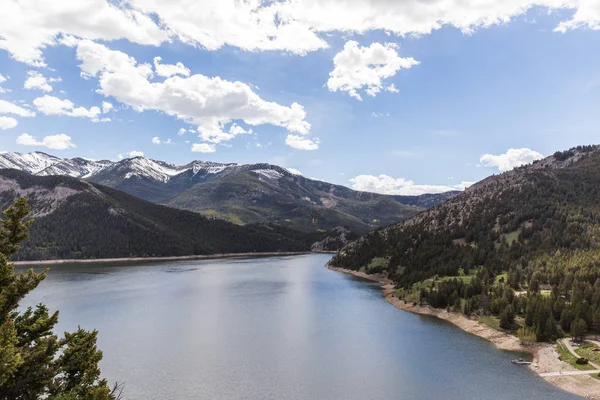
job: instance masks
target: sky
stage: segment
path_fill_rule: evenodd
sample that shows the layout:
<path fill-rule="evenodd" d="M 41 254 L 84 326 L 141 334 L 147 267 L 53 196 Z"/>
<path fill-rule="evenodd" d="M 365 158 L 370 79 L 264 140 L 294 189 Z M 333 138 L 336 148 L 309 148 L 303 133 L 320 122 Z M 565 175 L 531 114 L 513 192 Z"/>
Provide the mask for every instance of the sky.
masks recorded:
<path fill-rule="evenodd" d="M 267 162 L 301 172 L 305 176 L 368 191 L 395 194 L 416 194 L 461 189 L 491 174 L 502 172 L 576 145 L 596 144 L 600 123 L 600 0 L 318 0 L 127 0 L 0 0 L 3 22 L 0 26 L 0 151 L 43 151 L 57 156 L 115 160 L 141 155 L 179 165 L 194 160 L 246 163 Z"/>

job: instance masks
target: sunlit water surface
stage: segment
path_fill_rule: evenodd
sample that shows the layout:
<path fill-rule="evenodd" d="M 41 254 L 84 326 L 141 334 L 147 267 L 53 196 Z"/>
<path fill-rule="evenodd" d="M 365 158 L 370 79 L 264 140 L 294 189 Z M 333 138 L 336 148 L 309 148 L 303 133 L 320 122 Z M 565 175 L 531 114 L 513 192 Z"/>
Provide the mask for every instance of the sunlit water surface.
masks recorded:
<path fill-rule="evenodd" d="M 52 309 L 60 309 L 59 331 L 72 331 L 78 326 L 99 330 L 99 347 L 105 352 L 101 370 L 109 380 L 123 382 L 127 399 L 187 400 L 208 399 L 291 400 L 442 399 L 446 400 L 483 399 L 578 399 L 554 387 L 525 368 L 510 364 L 515 355 L 497 350 L 493 345 L 434 318 L 417 316 L 397 309 L 385 302 L 377 285 L 325 269 L 328 254 L 288 257 L 175 262 L 155 264 L 121 265 L 54 265 L 46 280 L 25 300 L 28 305 L 43 302 Z"/>

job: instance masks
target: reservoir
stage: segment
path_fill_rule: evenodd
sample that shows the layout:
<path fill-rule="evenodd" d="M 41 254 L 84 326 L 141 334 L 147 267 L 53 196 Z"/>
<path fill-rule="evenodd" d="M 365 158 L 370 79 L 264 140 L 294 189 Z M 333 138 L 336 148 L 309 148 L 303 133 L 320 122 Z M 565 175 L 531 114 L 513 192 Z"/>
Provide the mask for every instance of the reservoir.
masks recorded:
<path fill-rule="evenodd" d="M 104 376 L 112 383 L 118 381 L 125 384 L 125 398 L 129 400 L 375 400 L 384 399 L 413 400 L 516 399 L 563 400 L 580 398 L 554 387 L 526 368 L 510 364 L 516 354 L 500 351 L 487 342 L 436 318 L 414 315 L 385 303 L 378 285 L 323 268 L 331 255 L 315 254 L 301 256 L 169 262 L 122 265 L 78 264 L 52 266 L 47 279 L 25 299 L 25 305 L 46 304 L 51 310 L 60 309 L 58 332 L 75 330 L 79 326 L 99 330 L 99 347 L 105 353 L 101 365 Z"/>

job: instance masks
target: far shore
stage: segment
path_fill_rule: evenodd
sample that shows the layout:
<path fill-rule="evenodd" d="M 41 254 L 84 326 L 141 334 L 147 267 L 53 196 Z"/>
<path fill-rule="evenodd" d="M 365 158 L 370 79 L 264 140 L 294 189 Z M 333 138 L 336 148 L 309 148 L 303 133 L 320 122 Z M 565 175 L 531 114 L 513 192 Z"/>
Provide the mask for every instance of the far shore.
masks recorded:
<path fill-rule="evenodd" d="M 449 322 L 467 332 L 490 341 L 498 348 L 503 350 L 528 353 L 533 356 L 533 363 L 528 367 L 549 382 L 568 392 L 590 399 L 600 399 L 600 381 L 588 375 L 541 376 L 541 374 L 552 372 L 560 372 L 577 371 L 573 366 L 560 360 L 557 351 L 553 345 L 546 343 L 540 343 L 530 346 L 521 345 L 516 336 L 496 330 L 482 323 L 475 319 L 469 318 L 462 314 L 426 306 L 415 305 L 407 303 L 393 295 L 395 287 L 392 281 L 380 275 L 371 275 L 361 272 L 327 266 L 329 269 L 380 283 L 385 300 L 399 309 L 417 314 L 436 317 Z"/>
<path fill-rule="evenodd" d="M 16 261 L 12 263 L 17 266 L 53 265 L 62 264 L 87 264 L 110 263 L 125 263 L 174 261 L 183 260 L 204 260 L 230 258 L 245 258 L 262 257 L 291 256 L 313 254 L 314 252 L 305 251 L 307 252 L 260 252 L 238 253 L 213 254 L 209 255 L 170 256 L 160 257 L 140 257 L 118 258 L 81 259 L 42 260 L 36 261 Z M 321 253 L 330 253 L 328 252 L 318 252 Z"/>

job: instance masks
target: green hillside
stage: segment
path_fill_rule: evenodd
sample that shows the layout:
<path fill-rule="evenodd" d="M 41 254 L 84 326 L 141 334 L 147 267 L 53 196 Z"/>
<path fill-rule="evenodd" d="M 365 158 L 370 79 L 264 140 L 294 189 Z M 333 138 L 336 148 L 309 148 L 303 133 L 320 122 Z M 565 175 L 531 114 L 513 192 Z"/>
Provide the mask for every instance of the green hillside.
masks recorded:
<path fill-rule="evenodd" d="M 522 317 L 524 327 L 535 331 L 538 340 L 546 340 L 572 330 L 572 323 L 584 321 L 587 329 L 600 329 L 600 152 L 596 146 L 583 146 L 564 152 L 558 152 L 548 158 L 503 174 L 485 179 L 450 201 L 421 213 L 407 221 L 374 231 L 342 249 L 330 264 L 336 267 L 387 273 L 397 284 L 397 296 L 443 308 L 449 307 L 467 313 L 497 316 L 504 328 L 516 327 L 515 318 Z M 372 269 L 372 260 L 386 260 Z"/>
<path fill-rule="evenodd" d="M 195 255 L 221 253 L 288 251 L 309 251 L 311 243 L 323 238 L 326 233 L 301 233 L 284 227 L 260 225 L 239 226 L 222 220 L 208 218 L 196 213 L 154 204 L 110 188 L 63 176 L 38 177 L 14 170 L 0 170 L 0 207 L 5 208 L 20 196 L 26 197 L 33 209 L 32 216 L 35 220 L 30 232 L 30 236 L 14 259 L 21 260 L 127 257 Z"/>

